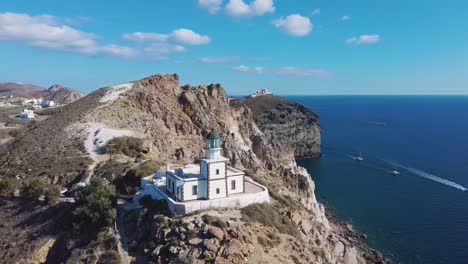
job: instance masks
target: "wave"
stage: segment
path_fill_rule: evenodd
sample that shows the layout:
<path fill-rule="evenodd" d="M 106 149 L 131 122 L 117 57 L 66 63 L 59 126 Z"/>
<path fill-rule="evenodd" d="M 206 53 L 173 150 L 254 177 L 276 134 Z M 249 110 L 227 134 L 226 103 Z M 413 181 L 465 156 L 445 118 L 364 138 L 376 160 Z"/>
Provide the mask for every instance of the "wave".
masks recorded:
<path fill-rule="evenodd" d="M 419 169 L 414 168 L 405 166 L 401 164 L 391 161 L 386 161 L 389 163 L 394 166 L 398 167 L 407 171 L 417 176 L 419 176 L 439 183 L 458 189 L 464 191 L 468 191 L 468 189 L 465 187 L 457 183 L 448 180 L 429 173 L 423 171 Z"/>

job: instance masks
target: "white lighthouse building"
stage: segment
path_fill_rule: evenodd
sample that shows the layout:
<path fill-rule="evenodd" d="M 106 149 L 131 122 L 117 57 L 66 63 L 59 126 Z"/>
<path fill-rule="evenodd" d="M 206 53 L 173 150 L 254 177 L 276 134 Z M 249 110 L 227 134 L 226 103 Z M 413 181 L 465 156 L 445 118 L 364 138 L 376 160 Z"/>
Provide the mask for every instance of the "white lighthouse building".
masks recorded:
<path fill-rule="evenodd" d="M 229 160 L 222 155 L 221 140 L 219 133 L 212 129 L 207 138 L 206 156 L 201 159 L 199 164 L 188 164 L 184 166 L 173 167 L 169 165 L 164 169 L 160 169 L 152 175 L 141 179 L 141 190 L 134 195 L 133 200 L 136 205 L 140 205 L 140 199 L 145 196 L 151 196 L 152 199 L 162 199 L 167 201 L 168 208 L 172 213 L 181 215 L 205 209 L 214 208 L 237 207 L 244 207 L 253 203 L 258 203 L 269 202 L 268 188 L 254 181 L 249 177 L 245 176 L 244 172 L 228 165 Z"/>
<path fill-rule="evenodd" d="M 228 159 L 222 156 L 221 141 L 219 133 L 213 129 L 208 136 L 207 153 L 206 157 L 201 159 L 200 166 L 191 164 L 184 167 L 175 169 L 174 172 L 166 170 L 166 190 L 178 201 L 187 201 L 201 199 L 209 199 L 224 198 L 231 194 L 244 193 L 244 173 L 237 169 L 231 167 L 227 165 Z"/>

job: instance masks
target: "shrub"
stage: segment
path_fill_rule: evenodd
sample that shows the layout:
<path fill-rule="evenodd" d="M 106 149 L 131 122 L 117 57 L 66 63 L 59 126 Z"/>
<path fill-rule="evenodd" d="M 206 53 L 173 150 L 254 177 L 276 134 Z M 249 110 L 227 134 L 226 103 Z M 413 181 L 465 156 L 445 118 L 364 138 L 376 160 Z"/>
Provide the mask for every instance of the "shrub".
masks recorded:
<path fill-rule="evenodd" d="M 23 129 L 19 128 L 17 129 L 13 129 L 8 131 L 8 135 L 11 137 L 15 138 L 21 136 L 23 133 Z"/>
<path fill-rule="evenodd" d="M 203 222 L 207 224 L 219 227 L 224 229 L 228 227 L 228 224 L 224 221 L 219 218 L 219 217 L 208 215 L 203 215 L 202 218 Z"/>
<path fill-rule="evenodd" d="M 76 232 L 85 229 L 98 230 L 104 227 L 112 226 L 116 218 L 116 206 L 117 198 L 115 188 L 106 184 L 102 179 L 95 178 L 91 180 L 90 184 L 85 187 L 78 188 L 75 197 L 75 204 L 76 206 L 73 212 L 74 221 L 73 226 Z"/>
<path fill-rule="evenodd" d="M 105 153 L 112 154 L 123 154 L 130 157 L 135 157 L 140 153 L 143 142 L 143 140 L 139 138 L 125 136 L 123 137 L 116 137 L 108 141 L 106 145 L 105 145 L 103 149 Z"/>
<path fill-rule="evenodd" d="M 280 214 L 276 208 L 267 203 L 260 204 L 252 204 L 242 209 L 241 212 L 243 215 L 243 221 L 255 221 L 262 224 L 276 228 L 279 232 L 291 235 L 296 237 L 299 236 L 299 231 L 295 228 L 293 224 L 289 219 L 284 217 Z"/>
<path fill-rule="evenodd" d="M 23 185 L 20 191 L 21 195 L 23 196 L 37 201 L 41 196 L 46 194 L 47 191 L 50 186 L 44 179 L 37 179 L 37 178 L 30 181 Z"/>
<path fill-rule="evenodd" d="M 101 254 L 97 263 L 100 264 L 118 264 L 122 263 L 121 260 L 120 255 L 117 251 L 113 250 L 108 250 Z"/>
<path fill-rule="evenodd" d="M 157 211 L 163 211 L 167 210 L 167 202 L 166 200 L 158 199 L 154 199 L 149 195 L 145 195 L 139 200 L 140 205 L 150 210 Z"/>
<path fill-rule="evenodd" d="M 50 187 L 46 189 L 44 194 L 45 198 L 45 202 L 46 202 L 51 205 L 54 204 L 56 204 L 59 200 L 59 196 L 60 198 L 61 191 L 59 187 L 55 185 L 51 185 Z"/>
<path fill-rule="evenodd" d="M 164 165 L 164 163 L 157 161 L 152 160 L 146 162 L 139 166 L 133 168 L 127 171 L 124 176 L 114 181 L 114 183 L 119 193 L 129 195 L 133 195 L 138 191 L 140 184 L 141 178 L 144 177 L 149 176 L 156 172 L 160 167 Z"/>
<path fill-rule="evenodd" d="M 4 179 L 0 180 L 0 195 L 3 196 L 12 196 L 16 190 L 20 187 L 20 183 L 15 179 L 14 178 L 10 178 L 8 179 Z"/>
<path fill-rule="evenodd" d="M 105 250 L 117 250 L 118 248 L 118 240 L 115 235 L 114 235 L 106 230 L 98 233 L 98 242 L 100 246 L 101 247 Z"/>

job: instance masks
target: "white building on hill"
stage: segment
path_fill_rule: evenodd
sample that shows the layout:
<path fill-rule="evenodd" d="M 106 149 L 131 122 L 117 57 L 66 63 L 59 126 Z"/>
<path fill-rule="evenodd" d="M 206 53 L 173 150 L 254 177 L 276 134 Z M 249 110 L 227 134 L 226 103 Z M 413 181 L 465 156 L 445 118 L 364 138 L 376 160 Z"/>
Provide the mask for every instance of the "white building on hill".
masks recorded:
<path fill-rule="evenodd" d="M 166 168 L 165 172 L 159 171 L 152 176 L 143 179 L 141 184 L 142 190 L 134 196 L 134 202 L 138 203 L 140 198 L 146 195 L 150 195 L 154 199 L 166 199 L 170 210 L 174 213 L 179 214 L 184 214 L 203 209 L 226 207 L 243 207 L 253 203 L 269 202 L 269 197 L 267 188 L 255 182 L 244 174 L 244 172 L 235 168 L 228 166 L 229 160 L 222 156 L 221 142 L 220 135 L 213 129 L 208 136 L 207 156 L 200 160 L 200 164 L 189 164 L 182 167 Z"/>
<path fill-rule="evenodd" d="M 34 119 L 35 117 L 35 115 L 33 111 L 32 110 L 24 109 L 23 112 L 21 112 L 19 116 L 20 118 L 29 119 Z"/>
<path fill-rule="evenodd" d="M 55 106 L 55 102 L 53 101 L 42 101 L 41 105 L 43 106 L 41 107 L 53 107 Z"/>

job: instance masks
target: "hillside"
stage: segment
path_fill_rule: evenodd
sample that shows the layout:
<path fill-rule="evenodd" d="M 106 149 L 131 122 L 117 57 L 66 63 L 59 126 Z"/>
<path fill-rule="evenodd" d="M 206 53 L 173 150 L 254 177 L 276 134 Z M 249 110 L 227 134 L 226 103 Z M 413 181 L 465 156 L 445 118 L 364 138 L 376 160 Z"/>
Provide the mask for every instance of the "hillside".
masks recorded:
<path fill-rule="evenodd" d="M 115 136 L 130 136 L 142 138 L 146 158 L 158 161 L 162 164 L 169 162 L 193 162 L 204 150 L 206 134 L 213 128 L 220 132 L 224 154 L 233 166 L 244 169 L 251 177 L 268 187 L 273 203 L 265 209 L 274 219 L 250 221 L 240 209 L 232 209 L 223 216 L 223 212 L 212 212 L 233 223 L 245 232 L 244 239 L 236 241 L 237 245 L 231 249 L 232 243 L 221 239 L 229 229 L 216 230 L 220 242 L 206 238 L 203 243 L 215 243 L 204 247 L 182 241 L 161 263 L 166 263 L 181 256 L 187 257 L 194 252 L 200 261 L 214 259 L 220 263 L 244 263 L 246 258 L 256 262 L 264 261 L 268 263 L 280 259 L 286 263 L 386 263 L 383 258 L 358 241 L 358 237 L 343 226 L 329 222 L 325 215 L 325 209 L 315 198 L 313 181 L 305 169 L 295 166 L 295 156 L 320 154 L 320 129 L 317 116 L 302 106 L 274 97 L 258 105 L 248 102 L 230 103 L 225 91 L 219 84 L 193 86 L 187 85 L 180 87 L 177 74 L 167 75 L 156 75 L 128 83 L 102 88 L 66 106 L 46 112 L 51 116 L 44 121 L 31 125 L 26 132 L 0 149 L 0 176 L 5 177 L 16 177 L 25 182 L 33 178 L 44 178 L 53 184 L 70 185 L 91 175 L 97 177 L 106 167 L 108 158 L 99 152 L 99 146 Z M 169 232 L 160 229 L 154 230 L 156 215 L 146 214 L 131 221 L 130 234 L 148 257 L 158 257 L 158 251 L 154 256 L 146 248 L 141 237 L 147 237 L 150 230 L 160 233 Z M 182 238 L 182 230 L 176 227 L 183 221 L 189 226 L 192 220 L 190 216 L 185 219 L 167 219 L 168 228 L 175 228 Z M 230 251 L 221 255 L 215 255 L 205 247 L 209 247 L 220 254 L 226 246 Z M 232 260 L 235 249 L 246 248 Z M 143 217 L 149 218 L 140 225 L 135 224 Z M 160 245 L 170 251 L 172 244 Z M 205 233 L 205 227 L 197 225 L 201 232 Z M 301 148 L 299 141 L 310 147 Z M 298 126 L 302 132 L 291 129 Z M 278 232 L 279 227 L 282 235 L 272 235 Z M 255 216 L 255 209 L 251 212 L 251 217 Z"/>
<path fill-rule="evenodd" d="M 53 101 L 59 104 L 68 104 L 77 100 L 86 95 L 74 89 L 73 89 L 59 85 L 60 84 L 56 84 L 52 86 L 43 91 L 42 92 L 40 97 L 48 101 Z"/>
<path fill-rule="evenodd" d="M 0 83 L 0 97 L 7 97 L 12 96 L 16 98 L 24 98 L 28 99 L 33 98 L 39 98 L 42 94 L 44 90 L 44 88 L 37 86 L 29 84 L 9 83 Z"/>
<path fill-rule="evenodd" d="M 79 99 L 85 95 L 85 94 L 73 89 L 56 84 L 46 89 L 41 87 L 29 84 L 9 83 L 0 83 L 0 97 L 5 97 L 9 98 L 10 96 L 14 99 L 26 99 L 41 98 L 49 101 L 53 101 L 59 104 L 67 104 Z"/>

